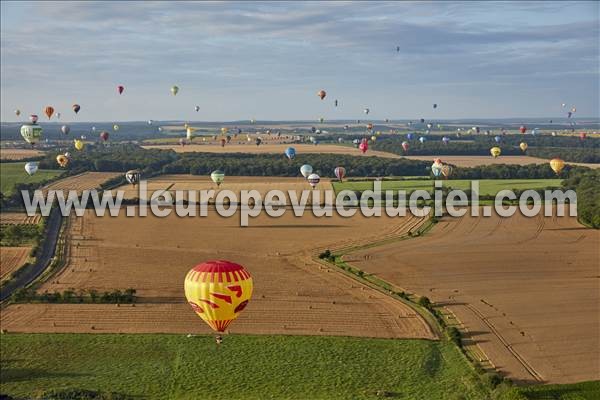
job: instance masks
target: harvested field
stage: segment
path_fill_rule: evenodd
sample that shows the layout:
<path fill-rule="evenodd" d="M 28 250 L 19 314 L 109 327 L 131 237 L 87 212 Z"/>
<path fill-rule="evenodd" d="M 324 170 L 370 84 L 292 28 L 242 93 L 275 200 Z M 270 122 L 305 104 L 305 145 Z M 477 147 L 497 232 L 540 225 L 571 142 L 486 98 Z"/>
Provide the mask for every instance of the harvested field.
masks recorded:
<path fill-rule="evenodd" d="M 27 224 L 36 224 L 41 220 L 41 215 L 38 214 L 34 216 L 29 216 L 25 213 L 17 212 L 4 212 L 0 214 L 0 225 L 4 225 Z"/>
<path fill-rule="evenodd" d="M 51 190 L 76 190 L 80 192 L 84 190 L 89 190 L 97 188 L 103 183 L 108 180 L 119 175 L 119 173 L 111 172 L 86 172 L 81 174 L 65 178 L 52 183 L 42 188 L 44 191 Z"/>
<path fill-rule="evenodd" d="M 531 219 L 516 214 L 510 218 L 445 217 L 423 238 L 394 243 L 349 254 L 344 259 L 351 264 L 414 293 L 427 296 L 446 307 L 459 318 L 467 332 L 467 342 L 476 342 L 497 368 L 516 380 L 565 383 L 600 379 L 598 351 L 600 347 L 600 313 L 599 258 L 600 232 L 580 226 L 575 218 L 539 216 Z"/>
<path fill-rule="evenodd" d="M 9 277 L 11 273 L 15 271 L 23 265 L 26 261 L 28 257 L 32 247 L 25 246 L 21 247 L 6 247 L 2 246 L 4 247 L 0 247 L 0 281 L 3 281 Z"/>
<path fill-rule="evenodd" d="M 145 148 L 162 149 L 171 149 L 177 152 L 198 152 L 221 153 L 239 153 L 262 154 L 283 154 L 287 147 L 292 146 L 295 148 L 298 154 L 305 153 L 315 153 L 346 154 L 360 156 L 364 157 L 375 156 L 387 158 L 401 158 L 401 156 L 386 152 L 369 150 L 364 156 L 358 149 L 351 146 L 345 146 L 330 144 L 321 144 L 317 145 L 307 144 L 274 144 L 268 143 L 257 146 L 250 142 L 247 144 L 230 144 L 223 147 L 216 144 L 192 144 L 184 146 L 172 145 L 142 146 Z"/>
<path fill-rule="evenodd" d="M 40 156 L 44 154 L 42 151 L 35 149 L 24 149 L 18 148 L 20 149 L 8 148 L 0 148 L 0 159 L 5 160 L 19 160 L 31 158 Z"/>
<path fill-rule="evenodd" d="M 501 156 L 497 158 L 494 158 L 490 156 L 459 156 L 449 155 L 447 156 L 439 156 L 443 162 L 455 165 L 461 167 L 472 167 L 482 165 L 502 164 L 515 165 L 540 164 L 547 164 L 550 160 L 526 156 Z M 416 160 L 432 160 L 439 157 L 436 156 L 405 156 L 404 158 Z M 586 166 L 590 168 L 600 168 L 600 164 L 583 163 L 567 162 L 567 164 L 573 165 Z"/>
<path fill-rule="evenodd" d="M 309 214 L 297 219 L 290 211 L 276 220 L 264 214 L 250 221 L 250 227 L 240 228 L 238 215 L 224 219 L 210 209 L 208 217 L 180 218 L 174 214 L 165 218 L 149 216 L 145 218 L 96 218 L 90 210 L 83 218 L 71 218 L 69 227 L 68 266 L 42 286 L 41 290 L 94 289 L 99 291 L 135 288 L 140 299 L 136 305 L 16 304 L 2 311 L 1 326 L 11 332 L 132 332 L 209 333 L 208 327 L 190 310 L 183 296 L 183 280 L 188 270 L 199 262 L 210 259 L 228 259 L 245 265 L 255 278 L 255 290 L 251 304 L 230 329 L 237 333 L 354 336 L 405 338 L 435 338 L 430 328 L 414 310 L 404 304 L 357 283 L 355 280 L 312 260 L 315 253 L 323 246 L 334 247 L 384 238 L 423 221 L 413 217 L 392 219 L 386 218 L 342 217 L 318 218 Z"/>

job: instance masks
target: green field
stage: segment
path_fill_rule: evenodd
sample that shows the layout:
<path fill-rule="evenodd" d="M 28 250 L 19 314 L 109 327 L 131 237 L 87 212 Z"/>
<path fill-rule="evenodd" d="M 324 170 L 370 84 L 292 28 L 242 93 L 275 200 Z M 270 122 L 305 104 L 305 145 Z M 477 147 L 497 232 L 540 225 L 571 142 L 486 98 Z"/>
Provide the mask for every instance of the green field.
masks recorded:
<path fill-rule="evenodd" d="M 53 178 L 61 174 L 64 171 L 58 170 L 38 170 L 34 176 L 29 176 L 24 169 L 25 162 L 12 162 L 10 163 L 0 163 L 0 190 L 3 194 L 8 195 L 12 194 L 13 191 L 16 184 L 23 183 L 35 183 L 45 181 Z"/>
<path fill-rule="evenodd" d="M 542 189 L 548 187 L 561 187 L 561 179 L 483 179 L 479 181 L 479 192 L 480 196 L 495 195 L 501 190 L 510 189 L 524 190 L 529 189 Z M 405 180 L 389 181 L 385 180 L 380 183 L 382 183 L 382 190 L 405 190 L 407 193 L 418 189 L 422 190 L 433 191 L 434 180 Z M 334 189 L 337 193 L 342 190 L 364 191 L 365 190 L 373 189 L 373 181 L 347 181 L 342 183 L 336 182 L 332 182 Z M 470 189 L 471 180 L 442 180 L 444 187 L 449 187 L 462 190 Z"/>

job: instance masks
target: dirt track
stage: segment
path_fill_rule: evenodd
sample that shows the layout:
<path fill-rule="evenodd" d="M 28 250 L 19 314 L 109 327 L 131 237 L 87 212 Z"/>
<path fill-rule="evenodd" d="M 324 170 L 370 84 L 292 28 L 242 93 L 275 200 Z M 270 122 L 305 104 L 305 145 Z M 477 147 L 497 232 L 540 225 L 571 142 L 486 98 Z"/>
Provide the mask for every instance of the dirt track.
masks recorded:
<path fill-rule="evenodd" d="M 249 307 L 231 327 L 232 332 L 263 334 L 290 334 L 433 338 L 430 328 L 411 308 L 363 286 L 347 276 L 311 261 L 317 247 L 386 237 L 421 221 L 409 218 L 318 218 L 310 214 L 298 219 L 290 212 L 276 219 L 263 215 L 253 220 L 248 228 L 239 228 L 239 217 L 223 218 L 210 211 L 208 218 L 180 218 L 175 215 L 165 218 L 150 217 L 142 218 L 96 218 L 89 211 L 84 218 L 71 219 L 69 255 L 69 266 L 43 286 L 42 290 L 62 290 L 70 288 L 83 288 L 101 291 L 134 287 L 141 299 L 137 305 L 44 305 L 36 304 L 12 305 L 3 311 L 1 318 L 2 328 L 9 331 L 44 332 L 164 332 L 182 333 L 208 332 L 208 328 L 192 311 L 183 298 L 182 282 L 187 271 L 196 264 L 207 259 L 227 259 L 244 264 L 255 277 L 255 293 Z"/>
<path fill-rule="evenodd" d="M 600 379 L 598 350 L 600 346 L 600 316 L 599 258 L 600 232 L 582 227 L 574 218 L 539 217 L 529 218 L 516 215 L 509 219 L 464 217 L 457 219 L 446 217 L 426 237 L 391 244 L 350 254 L 345 257 L 351 264 L 408 290 L 448 305 L 449 309 L 457 315 L 469 332 L 467 339 L 475 341 L 498 368 L 517 380 L 532 381 L 536 375 L 545 382 L 562 383 Z M 521 356 L 525 363 L 517 361 Z"/>

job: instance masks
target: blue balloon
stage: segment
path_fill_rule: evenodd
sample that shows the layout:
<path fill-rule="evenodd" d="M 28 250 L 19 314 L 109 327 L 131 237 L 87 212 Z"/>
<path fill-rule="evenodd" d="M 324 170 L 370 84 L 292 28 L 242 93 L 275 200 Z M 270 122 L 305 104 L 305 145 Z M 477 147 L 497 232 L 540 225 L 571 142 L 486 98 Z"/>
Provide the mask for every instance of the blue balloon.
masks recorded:
<path fill-rule="evenodd" d="M 500 136 L 495 136 L 494 139 L 496 143 L 500 143 L 502 139 Z"/>
<path fill-rule="evenodd" d="M 295 158 L 296 153 L 295 148 L 291 147 L 288 147 L 285 151 L 285 155 L 291 160 Z"/>
<path fill-rule="evenodd" d="M 408 140 L 412 140 L 414 137 L 415 136 L 411 133 L 408 133 L 407 136 Z"/>

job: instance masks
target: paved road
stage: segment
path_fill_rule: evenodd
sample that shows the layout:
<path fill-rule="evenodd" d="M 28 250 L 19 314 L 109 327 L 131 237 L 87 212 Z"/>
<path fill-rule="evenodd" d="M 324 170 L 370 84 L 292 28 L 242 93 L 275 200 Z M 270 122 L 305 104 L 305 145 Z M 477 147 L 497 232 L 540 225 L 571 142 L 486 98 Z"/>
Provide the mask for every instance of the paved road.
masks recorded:
<path fill-rule="evenodd" d="M 38 256 L 35 263 L 28 266 L 18 277 L 9 284 L 5 285 L 0 292 L 0 301 L 3 301 L 12 295 L 14 291 L 29 284 L 41 274 L 48 266 L 55 252 L 58 236 L 62 222 L 59 208 L 54 208 L 51 213 L 47 221 L 47 230 L 46 236 L 41 248 L 38 251 Z"/>

